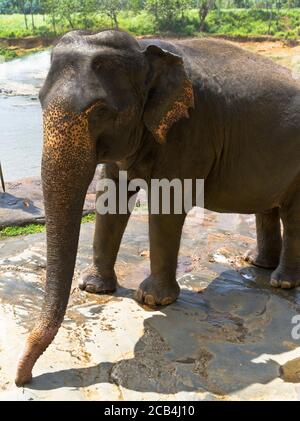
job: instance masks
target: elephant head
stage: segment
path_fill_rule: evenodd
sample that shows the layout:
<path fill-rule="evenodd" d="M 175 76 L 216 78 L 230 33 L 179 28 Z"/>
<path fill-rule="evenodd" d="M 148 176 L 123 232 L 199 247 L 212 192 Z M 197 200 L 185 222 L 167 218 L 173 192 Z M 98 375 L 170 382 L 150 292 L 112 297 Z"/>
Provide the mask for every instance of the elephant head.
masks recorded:
<path fill-rule="evenodd" d="M 62 323 L 68 301 L 75 264 L 83 205 L 86 193 L 98 163 L 113 162 L 121 162 L 133 156 L 141 147 L 146 133 L 152 133 L 153 142 L 166 143 L 168 130 L 180 119 L 188 116 L 188 108 L 193 106 L 193 94 L 192 85 L 186 74 L 182 59 L 177 55 L 166 51 L 155 45 L 150 45 L 144 48 L 132 37 L 120 31 L 106 31 L 96 34 L 90 34 L 80 31 L 75 31 L 64 35 L 52 51 L 50 71 L 40 92 L 40 101 L 43 109 L 44 139 L 42 167 L 42 175 L 46 217 L 47 239 L 47 270 L 44 300 L 38 323 L 29 335 L 18 366 L 16 384 L 21 385 L 30 381 L 32 369 L 36 361 L 52 341 Z"/>

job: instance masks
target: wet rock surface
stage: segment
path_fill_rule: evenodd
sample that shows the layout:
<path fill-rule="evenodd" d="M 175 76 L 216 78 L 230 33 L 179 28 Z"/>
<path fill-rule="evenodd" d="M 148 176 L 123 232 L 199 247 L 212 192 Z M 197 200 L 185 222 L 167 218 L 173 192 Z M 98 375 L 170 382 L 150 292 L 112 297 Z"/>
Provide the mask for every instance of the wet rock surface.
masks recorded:
<path fill-rule="evenodd" d="M 286 291 L 273 289 L 268 283 L 269 271 L 247 266 L 242 257 L 247 249 L 255 246 L 254 216 L 224 215 L 206 212 L 203 224 L 199 224 L 199 214 L 188 216 L 184 230 L 178 268 L 178 276 L 182 291 L 177 302 L 167 307 L 152 309 L 138 305 L 133 298 L 133 292 L 149 271 L 147 215 L 137 212 L 131 218 L 123 240 L 117 263 L 117 271 L 120 287 L 114 295 L 94 295 L 80 291 L 77 287 L 78 273 L 90 263 L 92 255 L 93 224 L 82 224 L 80 244 L 71 297 L 65 321 L 54 342 L 39 360 L 34 370 L 34 381 L 25 388 L 17 389 L 13 383 L 17 358 L 23 346 L 27 332 L 31 329 L 41 306 L 46 263 L 44 234 L 22 237 L 0 241 L 0 399 L 41 400 L 47 399 L 94 400 L 152 399 L 183 400 L 229 400 L 233 399 L 276 400 L 300 400 L 299 362 L 300 354 L 300 340 L 292 337 L 293 319 L 300 311 L 300 290 Z"/>
<path fill-rule="evenodd" d="M 45 219 L 45 215 L 42 188 L 42 180 L 38 177 L 28 177 L 28 178 L 6 183 L 6 193 L 0 191 L 0 227 L 15 225 L 22 225 L 30 223 L 43 223 Z M 84 214 L 95 211 L 96 184 L 99 177 L 100 169 L 96 171 L 95 177 L 89 188 L 86 198 L 83 211 Z"/>

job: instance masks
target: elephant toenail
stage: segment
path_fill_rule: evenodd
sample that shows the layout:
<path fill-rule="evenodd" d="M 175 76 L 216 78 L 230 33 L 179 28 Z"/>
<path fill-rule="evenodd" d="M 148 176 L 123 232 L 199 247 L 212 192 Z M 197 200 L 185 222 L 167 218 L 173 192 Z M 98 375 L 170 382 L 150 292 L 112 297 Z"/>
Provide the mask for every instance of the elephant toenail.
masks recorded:
<path fill-rule="evenodd" d="M 171 297 L 167 297 L 163 299 L 161 303 L 161 305 L 168 305 L 172 303 L 173 301 Z"/>
<path fill-rule="evenodd" d="M 292 287 L 291 282 L 287 281 L 282 281 L 281 286 L 282 288 L 286 289 L 290 289 Z"/>
<path fill-rule="evenodd" d="M 135 300 L 139 301 L 137 302 L 142 302 L 143 294 L 141 290 L 139 289 L 135 291 L 134 296 Z"/>
<path fill-rule="evenodd" d="M 276 279 L 271 279 L 271 280 L 270 282 L 271 286 L 275 287 L 279 287 L 280 286 L 279 281 L 275 280 Z"/>
<path fill-rule="evenodd" d="M 82 290 L 86 289 L 85 288 L 85 282 L 82 280 L 81 279 L 78 283 L 78 287 Z"/>
<path fill-rule="evenodd" d="M 155 305 L 155 298 L 151 295 L 147 294 L 149 295 L 146 295 L 144 300 L 146 304 L 151 305 Z"/>
<path fill-rule="evenodd" d="M 86 288 L 87 293 L 88 292 L 94 293 L 97 292 L 97 286 L 93 284 L 89 283 L 88 285 L 87 283 L 85 290 Z"/>

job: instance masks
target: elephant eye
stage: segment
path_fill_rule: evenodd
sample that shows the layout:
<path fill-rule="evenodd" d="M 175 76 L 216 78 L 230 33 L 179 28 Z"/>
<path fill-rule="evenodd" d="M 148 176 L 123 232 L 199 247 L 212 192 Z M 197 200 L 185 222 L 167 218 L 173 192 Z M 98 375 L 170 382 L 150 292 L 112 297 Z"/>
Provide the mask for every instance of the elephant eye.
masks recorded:
<path fill-rule="evenodd" d="M 88 109 L 92 111 L 92 114 L 95 119 L 100 118 L 103 122 L 103 118 L 105 120 L 110 120 L 108 119 L 115 118 L 116 113 L 118 112 L 105 101 L 106 100 L 100 99 L 102 100 L 95 101 Z"/>
<path fill-rule="evenodd" d="M 106 69 L 107 67 L 107 65 L 106 60 L 101 60 L 98 58 L 96 59 L 92 62 L 92 68 L 94 71 L 98 71 L 102 69 Z"/>
<path fill-rule="evenodd" d="M 92 103 L 88 108 L 89 110 L 93 110 L 95 113 L 100 112 L 102 112 L 107 109 L 107 105 L 105 101 L 101 99 L 102 100 L 97 100 Z"/>

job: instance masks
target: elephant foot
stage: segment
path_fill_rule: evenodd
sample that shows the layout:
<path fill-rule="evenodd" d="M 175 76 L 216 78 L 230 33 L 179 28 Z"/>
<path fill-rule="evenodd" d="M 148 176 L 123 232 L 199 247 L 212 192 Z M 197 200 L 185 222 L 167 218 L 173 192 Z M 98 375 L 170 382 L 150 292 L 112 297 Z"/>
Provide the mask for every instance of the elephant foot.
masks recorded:
<path fill-rule="evenodd" d="M 172 282 L 158 281 L 151 276 L 148 276 L 140 285 L 138 289 L 135 294 L 135 298 L 139 303 L 143 303 L 148 305 L 153 306 L 159 305 L 164 306 L 168 305 L 175 301 L 178 297 L 180 292 L 180 288 L 176 280 Z"/>
<path fill-rule="evenodd" d="M 100 275 L 98 270 L 93 264 L 86 269 L 82 273 L 78 285 L 80 289 L 90 293 L 111 293 L 115 291 L 117 287 L 117 279 L 115 274 L 111 275 L 113 276 L 104 277 Z"/>
<path fill-rule="evenodd" d="M 279 262 L 279 256 L 266 255 L 260 254 L 254 251 L 250 250 L 244 255 L 244 260 L 249 263 L 255 266 L 266 269 L 274 269 L 278 266 Z"/>
<path fill-rule="evenodd" d="M 270 282 L 271 286 L 276 287 L 274 288 L 291 289 L 300 286 L 300 273 L 290 273 L 279 267 L 271 274 L 271 278 Z"/>

